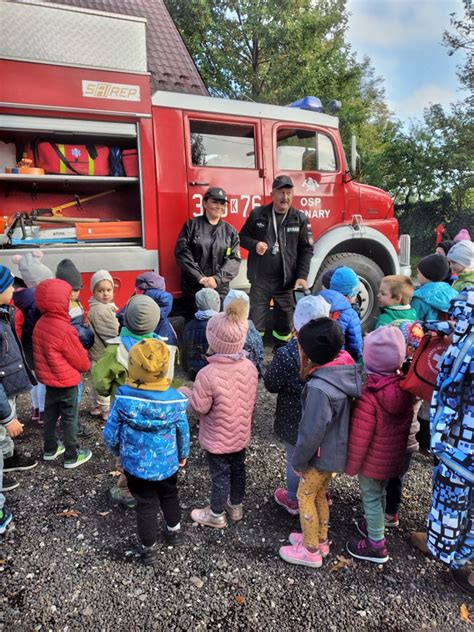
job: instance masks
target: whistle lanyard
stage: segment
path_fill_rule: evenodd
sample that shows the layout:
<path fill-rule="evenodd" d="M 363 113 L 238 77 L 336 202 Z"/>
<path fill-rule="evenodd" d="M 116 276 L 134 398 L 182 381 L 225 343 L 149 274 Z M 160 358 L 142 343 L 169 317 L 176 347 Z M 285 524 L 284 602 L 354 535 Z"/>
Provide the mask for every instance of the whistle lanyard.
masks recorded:
<path fill-rule="evenodd" d="M 275 243 L 272 249 L 272 254 L 276 254 L 280 251 L 279 236 L 277 223 L 276 218 L 276 214 L 274 209 L 272 206 L 272 218 L 275 235 Z M 288 211 L 284 213 L 284 215 L 280 224 L 280 226 L 282 225 L 286 218 Z"/>

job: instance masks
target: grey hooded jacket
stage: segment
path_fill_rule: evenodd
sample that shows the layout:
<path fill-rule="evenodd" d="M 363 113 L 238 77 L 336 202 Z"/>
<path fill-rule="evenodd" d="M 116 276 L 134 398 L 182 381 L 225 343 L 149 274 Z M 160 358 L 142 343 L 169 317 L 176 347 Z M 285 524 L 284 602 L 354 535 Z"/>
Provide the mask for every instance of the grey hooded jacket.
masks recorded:
<path fill-rule="evenodd" d="M 346 461 L 352 398 L 361 396 L 361 370 L 358 365 L 342 365 L 324 366 L 314 372 L 304 388 L 302 396 L 303 411 L 298 433 L 297 443 L 294 451 L 292 464 L 295 471 L 303 472 L 309 467 L 328 472 L 344 472 Z"/>

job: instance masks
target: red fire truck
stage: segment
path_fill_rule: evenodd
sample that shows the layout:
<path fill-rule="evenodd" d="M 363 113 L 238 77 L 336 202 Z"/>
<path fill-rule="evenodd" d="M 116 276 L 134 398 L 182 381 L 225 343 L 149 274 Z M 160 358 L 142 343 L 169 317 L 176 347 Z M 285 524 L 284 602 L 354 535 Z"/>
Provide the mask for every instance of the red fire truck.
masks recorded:
<path fill-rule="evenodd" d="M 315 245 L 308 283 L 316 289 L 323 271 L 340 263 L 349 265 L 361 276 L 361 297 L 365 318 L 373 312 L 379 279 L 385 274 L 407 271 L 409 264 L 409 237 L 399 237 L 391 196 L 378 189 L 353 181 L 357 153 L 353 147 L 350 167 L 346 161 L 336 117 L 304 107 L 284 107 L 159 90 L 152 93 L 146 59 L 146 19 L 59 5 L 41 4 L 31 1 L 0 3 L 0 21 L 3 25 L 0 43 L 0 215 L 0 230 L 0 262 L 13 268 L 11 255 L 41 247 L 45 254 L 44 262 L 54 270 L 60 259 L 70 257 L 84 275 L 85 288 L 90 274 L 102 267 L 110 270 L 117 284 L 117 301 L 123 303 L 133 291 L 136 273 L 151 269 L 160 270 L 174 296 L 179 297 L 180 277 L 173 253 L 177 235 L 186 219 L 202 214 L 201 201 L 208 186 L 223 186 L 229 198 L 226 219 L 239 229 L 254 206 L 268 202 L 273 178 L 279 174 L 289 174 L 295 185 L 294 206 L 301 209 L 311 222 Z M 234 287 L 247 286 L 245 260 Z M 112 167 L 112 157 L 123 157 L 125 173 Z M 86 156 L 85 172 L 73 166 Z M 22 155 L 27 158 L 19 168 L 14 165 Z"/>

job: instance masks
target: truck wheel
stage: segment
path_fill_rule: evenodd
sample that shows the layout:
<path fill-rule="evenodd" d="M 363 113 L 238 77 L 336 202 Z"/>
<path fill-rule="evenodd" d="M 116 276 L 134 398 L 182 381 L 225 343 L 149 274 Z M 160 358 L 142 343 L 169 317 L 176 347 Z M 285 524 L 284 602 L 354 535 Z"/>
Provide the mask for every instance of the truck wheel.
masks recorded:
<path fill-rule="evenodd" d="M 322 288 L 322 278 L 325 272 L 332 268 L 343 266 L 347 266 L 353 269 L 355 273 L 359 276 L 361 283 L 359 293 L 357 297 L 357 303 L 360 309 L 360 314 L 362 325 L 364 332 L 369 331 L 373 326 L 375 320 L 379 312 L 377 304 L 377 295 L 381 280 L 384 276 L 383 272 L 377 264 L 367 257 L 356 253 L 339 253 L 330 256 L 325 259 L 319 271 L 312 289 L 313 294 L 319 293 Z"/>

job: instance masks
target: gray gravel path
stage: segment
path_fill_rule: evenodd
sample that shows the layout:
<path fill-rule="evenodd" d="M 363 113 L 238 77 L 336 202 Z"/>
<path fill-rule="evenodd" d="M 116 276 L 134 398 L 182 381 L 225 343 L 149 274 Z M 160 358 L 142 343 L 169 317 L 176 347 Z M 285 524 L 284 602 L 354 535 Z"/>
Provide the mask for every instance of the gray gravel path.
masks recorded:
<path fill-rule="evenodd" d="M 356 534 L 353 522 L 361 508 L 357 482 L 341 475 L 332 482 L 331 537 L 334 543 L 329 557 L 320 570 L 290 566 L 279 559 L 277 551 L 292 530 L 298 529 L 298 520 L 289 516 L 271 500 L 274 488 L 283 482 L 284 452 L 271 433 L 275 399 L 260 386 L 252 441 L 247 459 L 248 483 L 244 521 L 221 531 L 192 526 L 188 512 L 207 501 L 209 482 L 206 461 L 198 445 L 195 421 L 192 426 L 192 453 L 180 483 L 186 541 L 180 549 L 162 548 L 156 569 L 144 568 L 136 556 L 135 513 L 112 507 L 106 493 L 113 480 L 114 461 L 102 446 L 99 424 L 88 417 L 85 394 L 80 417 L 97 426 L 98 433 L 85 443 L 94 451 L 93 459 L 79 470 L 65 471 L 59 463 L 40 463 L 34 471 L 17 473 L 21 486 L 7 495 L 8 503 L 14 513 L 15 526 L 0 539 L 0 566 L 3 594 L 4 629 L 9 631 L 52 630 L 253 630 L 278 628 L 283 630 L 462 630 L 471 627 L 460 619 L 460 605 L 464 603 L 474 616 L 474 603 L 454 587 L 445 568 L 410 547 L 408 535 L 423 526 L 430 499 L 431 459 L 417 454 L 408 476 L 401 525 L 388 534 L 391 560 L 383 566 L 359 562 L 331 572 L 338 556 L 350 557 L 344 551 L 345 541 Z M 40 457 L 41 430 L 29 423 L 18 444 L 24 451 Z M 20 417 L 27 418 L 27 399 L 21 398 Z M 72 509 L 79 515 L 64 518 L 57 514 Z"/>

